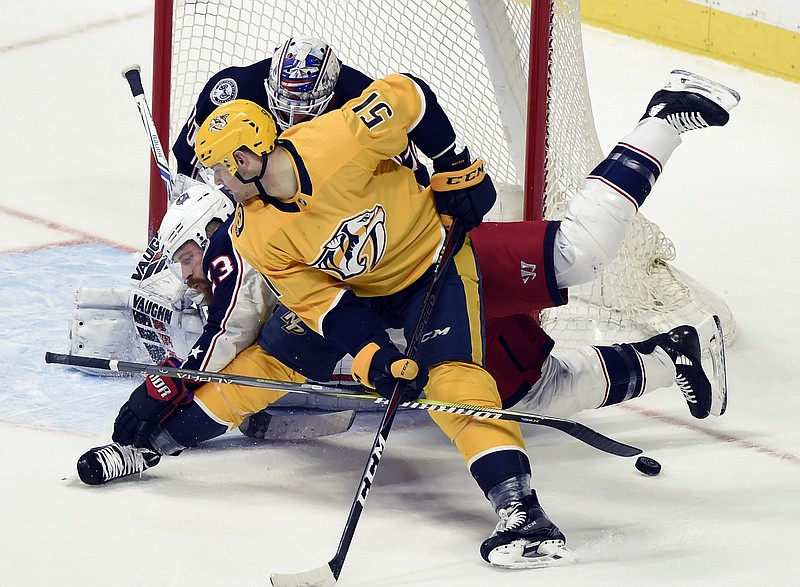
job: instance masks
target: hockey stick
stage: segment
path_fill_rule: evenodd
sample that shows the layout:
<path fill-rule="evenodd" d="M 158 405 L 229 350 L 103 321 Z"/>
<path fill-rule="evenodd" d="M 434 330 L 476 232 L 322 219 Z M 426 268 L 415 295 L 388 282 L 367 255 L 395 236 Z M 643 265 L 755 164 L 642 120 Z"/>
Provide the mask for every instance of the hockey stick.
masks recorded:
<path fill-rule="evenodd" d="M 355 410 L 346 410 L 312 414 L 304 413 L 291 413 L 279 415 L 262 410 L 245 418 L 238 428 L 243 435 L 257 440 L 302 440 L 312 438 L 318 438 L 348 431 L 353 424 L 356 414 Z"/>
<path fill-rule="evenodd" d="M 394 387 L 373 443 L 365 468 L 358 486 L 335 554 L 327 564 L 304 572 L 287 574 L 271 573 L 270 580 L 274 587 L 297 587 L 304 586 L 331 587 L 336 584 L 343 566 L 385 448 L 390 431 L 397 412 L 405 383 L 398 380 Z M 455 254 L 457 246 L 464 232 L 458 221 L 452 224 L 438 258 L 431 283 L 426 293 L 412 337 L 407 346 L 405 353 L 409 358 L 414 359 L 432 314 L 447 271 Z"/>
<path fill-rule="evenodd" d="M 173 180 L 169 168 L 168 162 L 159 138 L 148 102 L 145 96 L 140 73 L 142 68 L 137 64 L 132 64 L 123 69 L 121 73 L 128 83 L 140 114 L 141 119 L 150 141 L 152 153 L 168 195 L 168 200 L 171 201 L 173 196 Z"/>
<path fill-rule="evenodd" d="M 44 362 L 143 375 L 161 375 L 196 382 L 214 382 L 224 384 L 233 384 L 310 395 L 316 395 L 386 405 L 390 400 L 368 393 L 359 394 L 344 392 L 338 387 L 311 383 L 292 383 L 283 381 L 207 371 L 191 370 L 156 365 L 46 352 Z M 580 423 L 566 419 L 510 410 L 423 399 L 401 403 L 399 407 L 427 411 L 438 411 L 470 416 L 481 419 L 491 418 L 547 427 L 559 430 L 592 447 L 616 456 L 627 457 L 641 454 L 641 449 L 614 440 Z"/>
<path fill-rule="evenodd" d="M 168 197 L 168 202 L 172 201 L 174 185 L 167 159 L 157 132 L 150 108 L 145 95 L 141 78 L 141 67 L 137 64 L 133 64 L 124 68 L 121 73 L 128 83 L 137 106 L 143 126 L 149 138 L 152 156 L 157 166 Z M 158 256 L 161 246 L 157 231 L 151 238 L 136 267 L 131 279 L 142 282 L 146 277 L 162 270 L 166 264 L 166 260 Z M 155 263 L 155 267 L 150 266 Z"/>

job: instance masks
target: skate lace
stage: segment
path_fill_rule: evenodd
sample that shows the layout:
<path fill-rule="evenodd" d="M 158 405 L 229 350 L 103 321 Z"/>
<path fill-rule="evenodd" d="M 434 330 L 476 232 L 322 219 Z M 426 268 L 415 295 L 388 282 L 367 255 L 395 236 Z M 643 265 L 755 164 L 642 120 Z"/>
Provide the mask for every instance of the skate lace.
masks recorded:
<path fill-rule="evenodd" d="M 103 474 L 106 481 L 135 473 L 141 473 L 145 468 L 145 464 L 143 452 L 133 447 L 117 445 L 112 444 L 101 448 L 96 453 L 97 458 L 103 469 Z"/>
<path fill-rule="evenodd" d="M 666 120 L 677 130 L 679 134 L 692 130 L 709 127 L 708 124 L 698 112 L 680 112 L 667 115 Z"/>
<path fill-rule="evenodd" d="M 685 398 L 688 403 L 697 403 L 697 400 L 695 392 L 685 375 L 681 374 L 676 374 L 676 382 L 679 388 L 682 392 Z"/>

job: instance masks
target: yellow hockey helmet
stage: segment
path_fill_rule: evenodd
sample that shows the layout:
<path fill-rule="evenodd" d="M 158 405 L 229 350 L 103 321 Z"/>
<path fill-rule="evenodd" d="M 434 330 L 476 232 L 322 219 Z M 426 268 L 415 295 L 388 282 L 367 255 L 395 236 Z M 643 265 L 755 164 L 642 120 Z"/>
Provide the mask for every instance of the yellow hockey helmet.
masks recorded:
<path fill-rule="evenodd" d="M 198 158 L 204 166 L 209 167 L 222 162 L 233 176 L 238 170 L 238 166 L 233 156 L 233 152 L 245 146 L 258 155 L 268 154 L 274 150 L 277 133 L 275 121 L 268 110 L 251 101 L 239 99 L 231 101 L 216 108 L 203 123 L 198 130 L 195 142 L 195 151 Z"/>

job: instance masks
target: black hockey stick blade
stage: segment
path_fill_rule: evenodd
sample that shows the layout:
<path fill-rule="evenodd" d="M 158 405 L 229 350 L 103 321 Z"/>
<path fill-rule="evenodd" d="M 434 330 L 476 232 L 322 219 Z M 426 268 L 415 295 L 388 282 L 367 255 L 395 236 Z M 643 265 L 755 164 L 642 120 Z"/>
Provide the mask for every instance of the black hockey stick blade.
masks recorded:
<path fill-rule="evenodd" d="M 622 457 L 630 457 L 638 455 L 644 452 L 639 448 L 630 446 L 605 436 L 586 426 L 577 422 L 565 420 L 552 419 L 546 424 L 542 424 L 559 430 L 588 445 L 599 450 Z"/>
<path fill-rule="evenodd" d="M 356 414 L 355 410 L 315 413 L 269 413 L 265 410 L 246 417 L 238 429 L 244 436 L 260 440 L 302 440 L 321 437 L 343 433 L 351 428 Z"/>

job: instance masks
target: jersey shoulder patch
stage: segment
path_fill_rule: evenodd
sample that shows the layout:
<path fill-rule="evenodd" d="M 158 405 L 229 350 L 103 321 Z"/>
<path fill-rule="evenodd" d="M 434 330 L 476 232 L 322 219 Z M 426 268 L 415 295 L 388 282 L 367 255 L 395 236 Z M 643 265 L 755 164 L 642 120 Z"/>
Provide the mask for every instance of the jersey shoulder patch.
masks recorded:
<path fill-rule="evenodd" d="M 238 86 L 235 80 L 229 76 L 218 81 L 210 91 L 209 96 L 211 102 L 218 106 L 236 99 L 238 92 Z"/>

